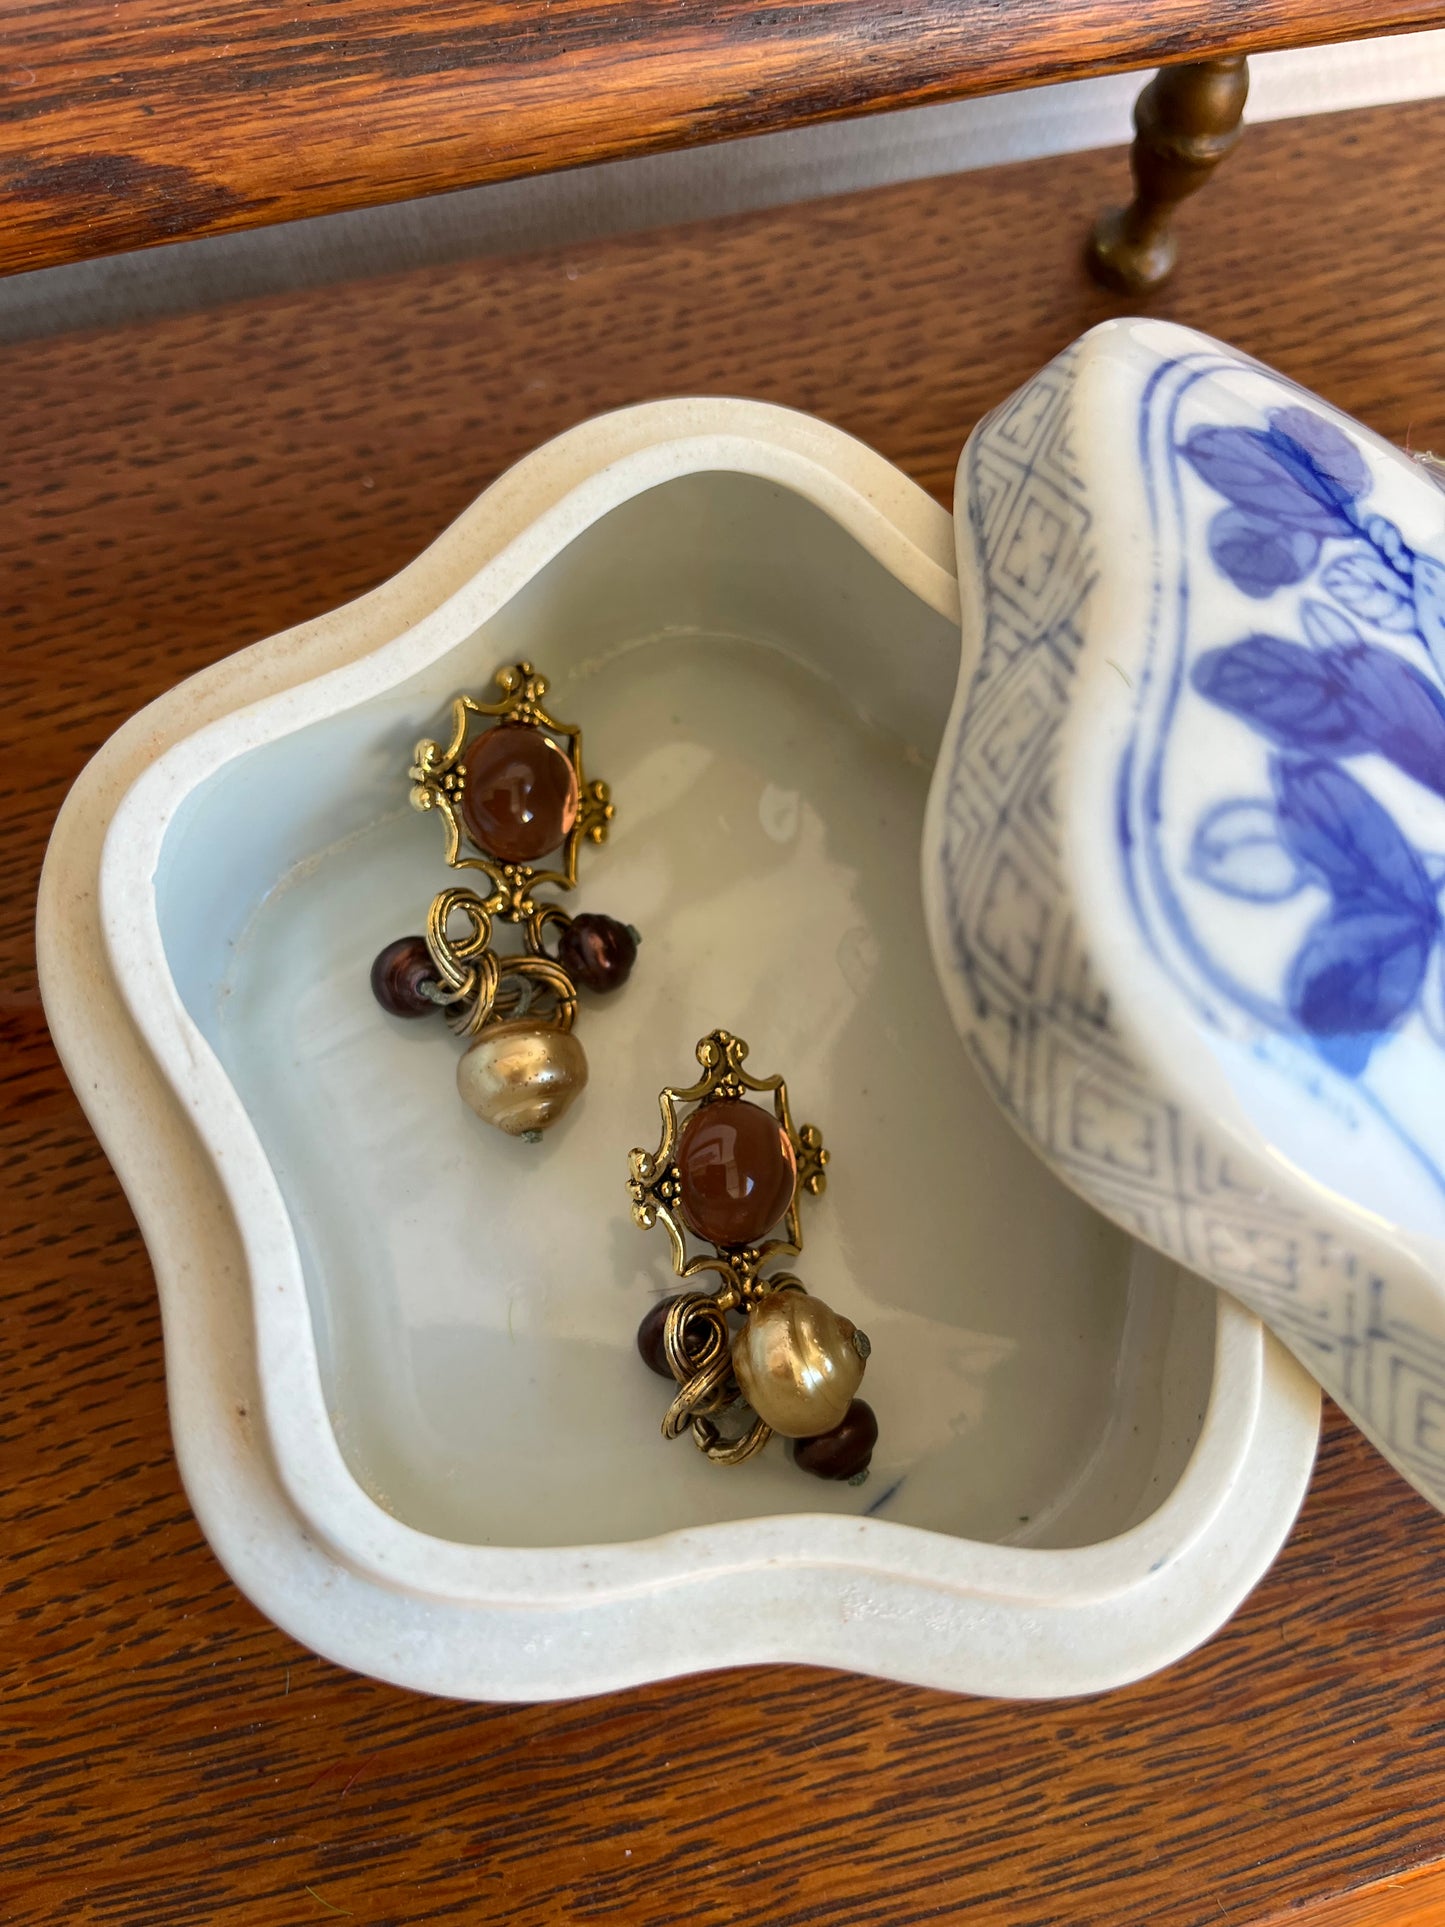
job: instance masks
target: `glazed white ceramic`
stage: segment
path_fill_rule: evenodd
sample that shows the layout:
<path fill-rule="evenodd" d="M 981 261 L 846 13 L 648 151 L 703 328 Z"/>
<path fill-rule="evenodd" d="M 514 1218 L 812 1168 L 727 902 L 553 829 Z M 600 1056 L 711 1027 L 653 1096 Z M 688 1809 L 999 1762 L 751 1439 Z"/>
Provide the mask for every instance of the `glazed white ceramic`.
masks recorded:
<path fill-rule="evenodd" d="M 405 573 L 359 602 L 215 667 L 129 724 L 88 771 L 59 821 L 41 897 L 46 1006 L 71 1074 L 136 1206 L 161 1284 L 175 1435 L 189 1491 L 213 1546 L 254 1600 L 313 1647 L 373 1673 L 439 1691 L 503 1699 L 575 1694 L 719 1664 L 792 1658 L 996 1694 L 1074 1693 L 1138 1676 L 1198 1642 L 1224 1618 L 1274 1555 L 1304 1490 L 1318 1417 L 1314 1389 L 1252 1318 L 1117 1231 L 1060 1185 L 1007 1126 L 956 1041 L 930 959 L 916 874 L 928 776 L 959 664 L 950 518 L 882 460 L 820 423 L 749 403 L 688 401 L 635 410 L 578 429 L 514 469 Z M 576 901 L 635 921 L 645 940 L 631 984 L 578 1021 L 593 1069 L 586 1096 L 539 1148 L 490 1133 L 455 1096 L 455 1043 L 441 1028 L 386 1019 L 369 998 L 367 965 L 382 941 L 417 925 L 443 870 L 437 825 L 406 807 L 405 765 L 452 695 L 522 655 L 547 668 L 557 711 L 586 722 L 589 770 L 611 782 L 619 811 L 606 849 L 589 853 Z M 867 1486 L 804 1483 L 779 1450 L 729 1472 L 658 1436 L 662 1392 L 632 1346 L 639 1314 L 670 1283 L 663 1240 L 635 1230 L 626 1207 L 626 1151 L 655 1130 L 658 1085 L 689 1074 L 695 1039 L 719 1022 L 751 1039 L 755 1067 L 784 1069 L 800 1116 L 821 1124 L 834 1156 L 830 1189 L 809 1215 L 803 1276 L 874 1339 L 867 1384 L 884 1436 Z"/>
<path fill-rule="evenodd" d="M 1410 459 L 1290 383 L 1205 337 L 1166 324 L 1129 320 L 1095 329 L 986 420 L 970 440 L 957 478 L 965 660 L 930 805 L 924 881 L 935 945 L 956 1019 L 991 1093 L 1050 1164 L 1114 1221 L 1232 1292 L 1261 1315 L 1406 1476 L 1445 1506 L 1445 1023 L 1439 894 L 1445 870 L 1445 496 Z"/>

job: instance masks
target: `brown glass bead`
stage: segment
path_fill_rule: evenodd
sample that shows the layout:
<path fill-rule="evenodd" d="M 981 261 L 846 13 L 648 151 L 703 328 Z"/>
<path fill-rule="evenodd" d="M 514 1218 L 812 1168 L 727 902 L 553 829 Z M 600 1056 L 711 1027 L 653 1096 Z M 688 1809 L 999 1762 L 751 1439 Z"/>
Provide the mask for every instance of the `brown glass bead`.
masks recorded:
<path fill-rule="evenodd" d="M 575 984 L 594 992 L 603 993 L 620 987 L 630 975 L 637 953 L 637 938 L 629 927 L 606 915 L 581 912 L 563 932 L 557 947 L 557 958 Z"/>
<path fill-rule="evenodd" d="M 579 801 L 576 772 L 569 758 L 538 730 L 528 725 L 502 724 L 475 737 L 464 756 L 460 814 L 468 835 L 480 850 L 503 862 L 531 863 L 560 846 L 577 821 Z"/>
<path fill-rule="evenodd" d="M 698 1236 L 725 1249 L 746 1246 L 763 1238 L 789 1210 L 796 1182 L 796 1160 L 792 1146 L 772 1112 L 742 1099 L 720 1099 L 701 1105 L 686 1121 L 680 1136 L 676 1159 L 680 1187 L 678 1209 L 686 1225 Z"/>
<path fill-rule="evenodd" d="M 439 1007 L 422 993 L 422 985 L 438 986 L 437 969 L 423 937 L 415 935 L 394 940 L 379 952 L 371 968 L 371 988 L 378 1003 L 390 1014 L 401 1017 L 419 1017 L 436 1011 Z"/>
<path fill-rule="evenodd" d="M 650 1369 L 662 1378 L 673 1381 L 673 1374 L 667 1362 L 663 1342 L 665 1324 L 674 1299 L 667 1297 L 655 1302 L 643 1317 L 637 1332 L 637 1343 L 639 1354 Z"/>
<path fill-rule="evenodd" d="M 878 1437 L 877 1419 L 871 1407 L 862 1399 L 853 1399 L 842 1421 L 830 1431 L 816 1437 L 796 1441 L 793 1450 L 794 1461 L 802 1469 L 822 1478 L 841 1481 L 856 1477 L 868 1468 Z"/>

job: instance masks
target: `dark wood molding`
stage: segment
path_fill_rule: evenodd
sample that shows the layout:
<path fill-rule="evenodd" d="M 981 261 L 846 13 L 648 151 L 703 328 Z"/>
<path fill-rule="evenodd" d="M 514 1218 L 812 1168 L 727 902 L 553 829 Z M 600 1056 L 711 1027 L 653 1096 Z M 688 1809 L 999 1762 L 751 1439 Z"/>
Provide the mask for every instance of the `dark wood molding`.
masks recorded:
<path fill-rule="evenodd" d="M 351 0 L 13 0 L 0 31 L 0 273 L 570 166 L 902 106 L 1013 89 L 1063 78 L 1429 26 L 1445 20 L 1440 0 L 1131 0 L 621 0 L 439 0 L 424 6 Z"/>

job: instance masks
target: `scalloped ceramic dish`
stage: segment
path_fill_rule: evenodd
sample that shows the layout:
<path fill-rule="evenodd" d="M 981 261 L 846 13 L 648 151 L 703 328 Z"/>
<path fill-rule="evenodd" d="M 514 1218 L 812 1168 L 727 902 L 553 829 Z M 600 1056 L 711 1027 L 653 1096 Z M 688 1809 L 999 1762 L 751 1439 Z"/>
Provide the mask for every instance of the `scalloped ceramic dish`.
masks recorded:
<path fill-rule="evenodd" d="M 496 1699 L 576 1695 L 709 1666 L 807 1660 L 966 1691 L 1037 1696 L 1093 1690 L 1147 1673 L 1205 1638 L 1261 1575 L 1287 1531 L 1308 1478 L 1318 1417 L 1315 1389 L 1253 1317 L 1108 1224 L 1036 1160 L 986 1092 L 955 1033 L 931 960 L 917 873 L 929 778 L 960 666 L 951 518 L 880 458 L 819 422 L 747 402 L 659 403 L 586 424 L 519 464 L 404 573 L 360 601 L 218 665 L 135 718 L 91 764 L 60 817 L 42 885 L 40 943 L 46 1006 L 69 1072 L 137 1210 L 162 1290 L 174 1434 L 189 1494 L 215 1551 L 262 1610 L 316 1649 L 367 1672 L 439 1692 Z M 636 922 L 646 939 L 627 990 L 587 1014 L 588 1092 L 541 1148 L 489 1133 L 456 1099 L 452 1040 L 381 1016 L 366 971 L 381 942 L 418 922 L 443 870 L 433 825 L 407 809 L 405 765 L 450 698 L 522 656 L 544 668 L 618 804 L 611 840 L 588 866 L 577 901 Z M 636 1358 L 632 1334 L 666 1267 L 627 1214 L 627 1153 L 655 1124 L 657 1089 L 719 1022 L 750 1039 L 755 1066 L 784 1069 L 800 1113 L 822 1125 L 835 1162 L 808 1230 L 807 1277 L 874 1339 L 867 1391 L 883 1429 L 871 1479 L 860 1489 L 806 1481 L 777 1450 L 729 1472 L 658 1436 L 657 1386 Z"/>

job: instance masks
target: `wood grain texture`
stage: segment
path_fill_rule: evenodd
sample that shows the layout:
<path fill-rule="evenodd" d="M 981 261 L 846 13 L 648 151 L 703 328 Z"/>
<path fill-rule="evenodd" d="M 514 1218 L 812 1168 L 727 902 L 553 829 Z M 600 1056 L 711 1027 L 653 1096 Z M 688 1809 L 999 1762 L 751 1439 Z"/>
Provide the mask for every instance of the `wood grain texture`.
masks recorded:
<path fill-rule="evenodd" d="M 434 0 L 423 8 L 375 0 L 9 0 L 0 32 L 0 273 L 633 154 L 862 113 L 1221 52 L 1243 52 L 1421 27 L 1445 21 L 1441 0 L 1116 0 Z"/>
<path fill-rule="evenodd" d="M 1445 1868 L 1436 1863 L 1318 1903 L 1303 1912 L 1295 1908 L 1270 1917 L 1266 1927 L 1340 1927 L 1438 1927 L 1445 1918 Z"/>
<path fill-rule="evenodd" d="M 37 1002 L 29 943 L 36 872 L 51 816 L 82 761 L 127 714 L 189 669 L 367 588 L 399 567 L 517 455 L 587 413 L 671 391 L 750 393 L 820 412 L 875 444 L 943 498 L 969 425 L 1085 325 L 1117 309 L 1077 265 L 1092 211 L 1125 177 L 1120 154 L 1043 163 L 513 261 L 439 269 L 10 350 L 0 466 L 4 644 L 0 710 L 0 993 L 5 1031 L 0 1369 L 0 1917 L 8 1927 L 289 1927 L 344 1918 L 378 1927 L 465 1920 L 472 1927 L 914 1927 L 926 1921 L 1068 1927 L 1385 1927 L 1395 1889 L 1439 1906 L 1445 1877 L 1445 1524 L 1335 1417 L 1303 1519 L 1274 1570 L 1219 1638 L 1159 1678 L 1091 1702 L 995 1705 L 796 1668 L 714 1675 L 564 1707 L 478 1708 L 428 1700 L 349 1675 L 298 1649 L 239 1598 L 198 1537 L 171 1461 L 154 1290 L 137 1230 L 54 1060 Z M 1184 265 L 1153 309 L 1212 329 L 1338 400 L 1388 436 L 1445 449 L 1444 239 L 1433 216 L 1445 107 L 1429 105 L 1260 129 L 1210 193 L 1184 211 Z"/>

